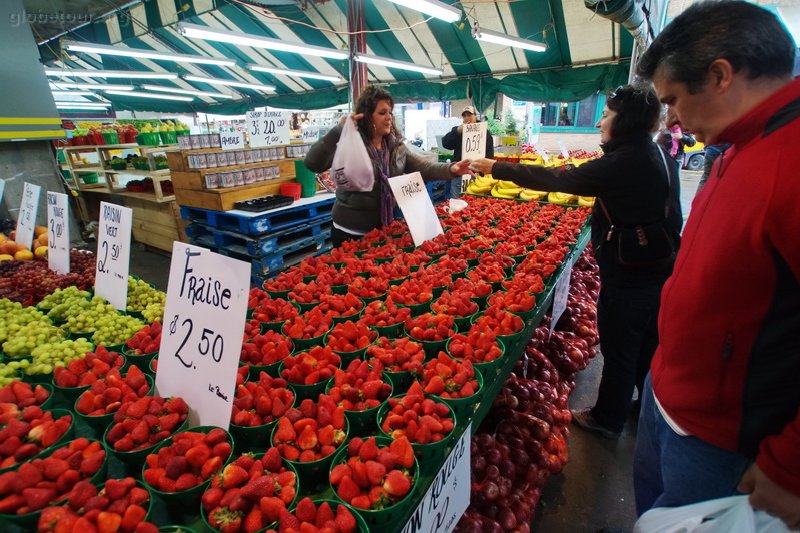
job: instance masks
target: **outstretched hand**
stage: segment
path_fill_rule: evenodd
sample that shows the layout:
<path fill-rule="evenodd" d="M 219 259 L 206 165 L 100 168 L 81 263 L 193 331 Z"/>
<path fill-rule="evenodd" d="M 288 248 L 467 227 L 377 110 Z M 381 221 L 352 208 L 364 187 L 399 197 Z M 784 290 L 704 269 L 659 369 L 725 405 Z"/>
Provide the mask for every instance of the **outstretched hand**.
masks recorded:
<path fill-rule="evenodd" d="M 738 488 L 739 492 L 750 493 L 749 502 L 754 509 L 763 511 L 782 520 L 789 529 L 800 530 L 800 495 L 791 492 L 778 485 L 765 475 L 757 465 L 753 464 L 741 478 Z"/>
<path fill-rule="evenodd" d="M 496 161 L 492 159 L 481 158 L 483 159 L 479 159 L 471 161 L 470 168 L 475 172 L 482 174 L 491 174 L 494 165 Z"/>
<path fill-rule="evenodd" d="M 459 176 L 468 175 L 472 176 L 474 174 L 470 168 L 470 160 L 462 160 L 455 163 L 450 166 L 450 173 L 455 176 Z"/>

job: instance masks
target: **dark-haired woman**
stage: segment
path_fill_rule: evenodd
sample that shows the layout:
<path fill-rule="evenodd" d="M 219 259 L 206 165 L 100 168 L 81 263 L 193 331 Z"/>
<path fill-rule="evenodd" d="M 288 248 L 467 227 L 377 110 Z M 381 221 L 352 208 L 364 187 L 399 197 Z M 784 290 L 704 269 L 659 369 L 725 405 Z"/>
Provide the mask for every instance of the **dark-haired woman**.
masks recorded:
<path fill-rule="evenodd" d="M 333 246 L 337 247 L 347 240 L 357 240 L 373 229 L 387 225 L 392 222 L 395 203 L 388 181 L 391 177 L 419 171 L 425 181 L 450 180 L 469 173 L 469 160 L 453 164 L 428 162 L 407 149 L 393 121 L 393 98 L 384 88 L 369 86 L 363 90 L 355 105 L 355 113 L 352 117 L 361 135 L 373 165 L 375 177 L 374 185 L 371 191 L 359 192 L 337 190 L 332 214 L 333 224 L 332 236 Z M 344 122 L 342 122 L 312 146 L 305 158 L 305 164 L 311 171 L 320 172 L 330 169 Z"/>
<path fill-rule="evenodd" d="M 606 106 L 598 123 L 604 155 L 577 168 L 553 169 L 495 162 L 487 159 L 472 161 L 472 170 L 492 175 L 497 179 L 513 181 L 523 187 L 597 197 L 592 215 L 592 237 L 593 249 L 600 268 L 601 288 L 598 310 L 600 341 L 604 364 L 597 400 L 593 408 L 573 411 L 574 420 L 579 426 L 609 438 L 618 438 L 629 414 L 634 386 L 641 392 L 658 340 L 656 321 L 659 309 L 661 288 L 672 271 L 674 257 L 649 266 L 625 266 L 619 263 L 613 246 L 605 245 L 611 227 L 633 227 L 665 220 L 665 208 L 669 203 L 669 215 L 665 225 L 673 231 L 672 239 L 677 247 L 682 220 L 678 179 L 673 164 L 666 165 L 664 154 L 651 138 L 659 122 L 661 106 L 653 89 L 649 86 L 622 86 L 609 94 Z"/>

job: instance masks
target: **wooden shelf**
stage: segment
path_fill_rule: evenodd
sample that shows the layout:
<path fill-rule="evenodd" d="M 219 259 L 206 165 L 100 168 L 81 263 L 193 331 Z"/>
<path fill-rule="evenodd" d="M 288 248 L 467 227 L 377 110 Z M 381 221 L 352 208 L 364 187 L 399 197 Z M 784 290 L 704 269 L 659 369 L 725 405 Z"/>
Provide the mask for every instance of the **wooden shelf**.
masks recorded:
<path fill-rule="evenodd" d="M 135 192 L 124 190 L 115 190 L 111 191 L 103 185 L 102 188 L 93 189 L 89 189 L 89 192 L 92 192 L 102 194 L 123 196 L 158 203 L 162 203 L 174 201 L 176 199 L 175 195 L 163 196 L 161 199 L 157 198 L 155 192 L 152 193 L 148 192 Z"/>
<path fill-rule="evenodd" d="M 75 167 L 73 166 L 70 170 L 76 173 L 89 173 L 93 172 L 97 173 L 101 173 L 108 172 L 104 168 L 97 166 L 91 166 Z"/>
<path fill-rule="evenodd" d="M 278 160 L 266 161 L 250 163 L 250 164 L 228 166 L 202 169 L 192 169 L 187 172 L 198 172 L 203 176 L 216 173 L 250 169 L 263 167 L 280 166 L 280 163 L 288 160 L 284 159 L 280 159 Z M 291 160 L 293 165 L 294 160 Z"/>
<path fill-rule="evenodd" d="M 177 204 L 217 211 L 227 211 L 233 209 L 236 202 L 268 195 L 278 194 L 282 183 L 294 181 L 294 175 L 258 182 L 244 186 L 206 190 L 196 190 L 175 188 L 175 195 Z"/>
<path fill-rule="evenodd" d="M 100 171 L 111 174 L 122 174 L 146 177 L 153 177 L 154 179 L 158 176 L 169 176 L 170 172 L 169 169 L 161 169 L 152 171 L 148 170 L 130 169 L 122 170 L 104 169 Z"/>

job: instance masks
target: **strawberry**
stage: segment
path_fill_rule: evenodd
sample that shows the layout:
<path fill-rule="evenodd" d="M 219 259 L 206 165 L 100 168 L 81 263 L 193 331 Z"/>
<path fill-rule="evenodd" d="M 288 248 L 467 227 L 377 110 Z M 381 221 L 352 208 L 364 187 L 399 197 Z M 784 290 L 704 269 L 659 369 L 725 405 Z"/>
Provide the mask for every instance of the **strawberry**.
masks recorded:
<path fill-rule="evenodd" d="M 367 510 L 371 508 L 372 503 L 367 495 L 360 494 L 362 495 L 357 496 L 350 501 L 351 505 L 357 508 Z"/>
<path fill-rule="evenodd" d="M 224 469 L 222 473 L 222 485 L 223 489 L 228 489 L 241 486 L 249 478 L 247 471 L 241 467 L 234 464 L 229 464 Z"/>
<path fill-rule="evenodd" d="M 223 533 L 238 533 L 241 527 L 242 519 L 243 514 L 239 511 L 233 511 L 225 507 L 218 507 L 210 512 L 208 517 L 209 525 Z"/>
<path fill-rule="evenodd" d="M 126 532 L 134 531 L 139 523 L 145 520 L 147 512 L 144 508 L 138 505 L 129 505 L 124 512 L 120 525 L 120 530 Z"/>
<path fill-rule="evenodd" d="M 216 456 L 210 458 L 202 465 L 200 474 L 202 479 L 205 480 L 213 475 L 222 468 L 223 464 L 223 460 L 220 456 Z"/>
<path fill-rule="evenodd" d="M 299 501 L 295 509 L 294 513 L 299 521 L 312 523 L 315 521 L 317 509 L 315 505 L 310 498 L 306 497 Z"/>
<path fill-rule="evenodd" d="M 282 467 L 280 454 L 276 448 L 272 447 L 267 450 L 267 451 L 263 457 L 262 462 L 264 469 L 273 472 L 278 472 Z"/>
<path fill-rule="evenodd" d="M 279 517 L 280 523 L 280 530 L 285 531 L 291 529 L 295 530 L 299 530 L 300 525 L 300 521 L 293 514 L 288 512 L 286 509 L 282 509 Z"/>
<path fill-rule="evenodd" d="M 264 528 L 263 522 L 264 523 L 263 517 L 261 511 L 258 506 L 254 506 L 250 512 L 246 516 L 242 524 L 242 528 L 245 533 L 253 533 Z"/>
<path fill-rule="evenodd" d="M 348 503 L 361 493 L 361 488 L 348 476 L 344 476 L 341 480 L 338 487 L 337 493 L 342 500 Z"/>
<path fill-rule="evenodd" d="M 271 523 L 279 518 L 281 511 L 286 510 L 285 505 L 281 499 L 277 497 L 263 497 L 259 502 L 259 509 L 261 510 L 263 518 L 267 521 Z"/>
<path fill-rule="evenodd" d="M 323 502 L 316 510 L 316 514 L 315 525 L 318 527 L 322 527 L 329 522 L 333 522 L 335 520 L 335 516 L 328 502 Z"/>
<path fill-rule="evenodd" d="M 241 495 L 257 503 L 263 497 L 271 496 L 274 490 L 274 479 L 270 476 L 263 476 L 253 479 L 242 487 Z M 260 469 L 262 467 L 255 467 Z"/>
<path fill-rule="evenodd" d="M 201 499 L 202 506 L 205 511 L 208 512 L 215 508 L 219 505 L 224 493 L 223 489 L 219 487 L 211 487 L 205 491 L 202 496 Z"/>
<path fill-rule="evenodd" d="M 367 461 L 365 464 L 367 477 L 369 481 L 372 485 L 379 485 L 382 481 L 387 471 L 385 466 L 379 462 L 373 461 Z"/>
<path fill-rule="evenodd" d="M 378 449 L 375 438 L 372 437 L 365 440 L 361 446 L 358 451 L 358 456 L 365 461 L 373 460 L 377 457 Z"/>
<path fill-rule="evenodd" d="M 335 523 L 341 533 L 354 533 L 358 527 L 355 519 L 351 512 L 343 505 L 339 505 L 336 514 Z"/>
<path fill-rule="evenodd" d="M 404 474 L 398 470 L 393 470 L 387 474 L 383 487 L 387 494 L 400 498 L 404 497 L 411 490 L 411 483 L 409 478 Z"/>
<path fill-rule="evenodd" d="M 122 521 L 122 517 L 119 514 L 107 512 L 100 512 L 97 518 L 97 527 L 98 533 L 114 533 L 119 530 Z"/>
<path fill-rule="evenodd" d="M 411 468 L 414 463 L 414 452 L 408 437 L 403 436 L 392 441 L 390 445 L 390 450 L 396 455 L 400 465 L 405 468 Z"/>
<path fill-rule="evenodd" d="M 24 498 L 26 506 L 32 511 L 42 509 L 48 505 L 56 496 L 55 490 L 51 489 L 35 488 L 25 488 L 22 492 L 22 497 Z"/>

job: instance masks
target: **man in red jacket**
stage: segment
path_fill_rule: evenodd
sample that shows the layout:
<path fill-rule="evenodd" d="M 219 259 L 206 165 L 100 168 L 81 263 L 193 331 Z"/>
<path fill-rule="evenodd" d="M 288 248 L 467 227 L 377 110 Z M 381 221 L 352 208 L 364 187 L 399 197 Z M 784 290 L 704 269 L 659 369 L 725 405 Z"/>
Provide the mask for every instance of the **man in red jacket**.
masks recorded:
<path fill-rule="evenodd" d="M 791 528 L 800 528 L 800 237 L 800 211 L 797 204 L 800 194 L 796 155 L 800 142 L 800 81 L 792 78 L 796 44 L 773 14 L 751 3 L 726 0 L 695 4 L 674 20 L 656 39 L 638 64 L 639 74 L 653 80 L 659 99 L 670 107 L 670 122 L 693 132 L 706 144 L 732 143 L 731 148 L 715 162 L 706 186 L 695 199 L 672 275 L 663 288 L 659 322 L 660 345 L 654 357 L 641 410 L 635 462 L 635 490 L 639 515 L 652 507 L 670 507 L 747 492 L 751 505 L 781 519 Z"/>

